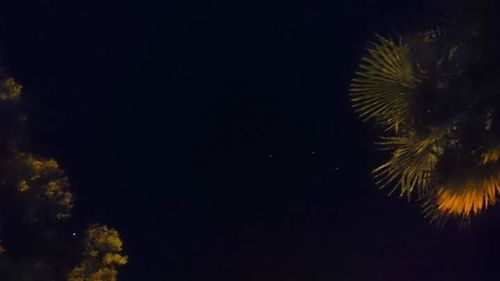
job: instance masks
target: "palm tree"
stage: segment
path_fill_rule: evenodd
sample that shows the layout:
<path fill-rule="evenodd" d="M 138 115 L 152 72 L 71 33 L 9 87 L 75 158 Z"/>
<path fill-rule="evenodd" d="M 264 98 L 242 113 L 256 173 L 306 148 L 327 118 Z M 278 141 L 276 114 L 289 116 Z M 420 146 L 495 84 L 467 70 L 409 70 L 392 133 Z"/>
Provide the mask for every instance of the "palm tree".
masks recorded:
<path fill-rule="evenodd" d="M 451 217 L 467 220 L 495 204 L 500 188 L 500 126 L 498 121 L 500 106 L 495 101 L 500 92 L 492 83 L 485 83 L 491 73 L 486 72 L 494 63 L 481 56 L 478 48 L 485 39 L 481 33 L 473 30 L 466 34 L 440 28 L 432 31 L 418 33 L 394 40 L 377 35 L 375 40 L 368 48 L 351 83 L 350 96 L 353 108 L 363 121 L 371 122 L 382 131 L 381 141 L 377 142 L 380 149 L 388 151 L 390 156 L 387 161 L 373 170 L 375 181 L 382 187 L 391 186 L 391 192 L 399 191 L 400 196 L 410 198 L 413 194 L 422 202 L 424 213 L 432 220 L 441 222 Z"/>

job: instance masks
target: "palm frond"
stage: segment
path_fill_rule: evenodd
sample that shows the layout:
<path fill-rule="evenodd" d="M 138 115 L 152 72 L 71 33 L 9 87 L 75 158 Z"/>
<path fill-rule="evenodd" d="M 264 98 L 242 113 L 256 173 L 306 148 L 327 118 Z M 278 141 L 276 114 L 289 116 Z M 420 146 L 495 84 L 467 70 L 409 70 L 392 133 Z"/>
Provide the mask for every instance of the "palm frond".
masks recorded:
<path fill-rule="evenodd" d="M 486 165 L 486 164 L 495 163 L 500 159 L 500 146 L 496 146 L 488 150 L 481 155 L 481 164 Z"/>
<path fill-rule="evenodd" d="M 368 54 L 361 61 L 359 69 L 356 73 L 356 77 L 352 80 L 350 92 L 350 96 L 352 103 L 354 109 L 364 121 L 374 119 L 389 130 L 393 129 L 397 130 L 403 123 L 411 118 L 411 107 L 413 100 L 413 94 L 419 81 L 415 74 L 414 67 L 408 46 L 402 42 L 396 43 L 392 40 L 377 36 L 378 40 L 376 43 L 372 43 L 368 50 Z"/>
<path fill-rule="evenodd" d="M 441 217 L 450 217 L 469 218 L 480 213 L 496 203 L 497 196 L 500 194 L 500 172 L 495 172 L 489 176 L 470 179 L 459 185 L 452 183 L 446 183 L 438 186 L 434 195 L 427 199 L 425 212 L 435 220 Z"/>
<path fill-rule="evenodd" d="M 438 160 L 443 153 L 443 138 L 448 130 L 444 128 L 436 130 L 424 137 L 420 137 L 414 132 L 408 134 L 404 136 L 390 137 L 385 137 L 378 143 L 383 150 L 393 150 L 390 160 L 378 167 L 373 171 L 374 177 L 382 188 L 392 183 L 394 186 L 391 193 L 400 188 L 400 196 L 405 196 L 410 197 L 413 191 L 417 190 L 420 197 L 426 193 L 431 182 L 432 174 Z"/>

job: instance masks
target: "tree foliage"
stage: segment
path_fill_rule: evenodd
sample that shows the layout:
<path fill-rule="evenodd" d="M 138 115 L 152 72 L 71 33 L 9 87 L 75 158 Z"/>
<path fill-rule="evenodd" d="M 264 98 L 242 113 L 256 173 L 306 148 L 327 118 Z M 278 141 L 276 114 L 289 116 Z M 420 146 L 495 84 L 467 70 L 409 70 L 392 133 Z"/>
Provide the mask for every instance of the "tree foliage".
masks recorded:
<path fill-rule="evenodd" d="M 85 248 L 83 261 L 70 272 L 68 281 L 116 281 L 117 275 L 117 267 L 127 264 L 127 257 L 121 254 L 122 248 L 122 242 L 117 231 L 106 226 L 95 225 L 86 230 L 85 241 Z"/>
<path fill-rule="evenodd" d="M 119 268 L 127 263 L 127 257 L 122 254 L 122 241 L 117 231 L 104 225 L 90 225 L 85 233 L 83 242 L 70 226 L 76 223 L 70 223 L 74 202 L 70 181 L 64 170 L 56 160 L 29 152 L 29 148 L 23 143 L 25 118 L 21 104 L 21 86 L 4 71 L 0 71 L 0 247 L 0 280 L 23 281 L 116 281 Z"/>

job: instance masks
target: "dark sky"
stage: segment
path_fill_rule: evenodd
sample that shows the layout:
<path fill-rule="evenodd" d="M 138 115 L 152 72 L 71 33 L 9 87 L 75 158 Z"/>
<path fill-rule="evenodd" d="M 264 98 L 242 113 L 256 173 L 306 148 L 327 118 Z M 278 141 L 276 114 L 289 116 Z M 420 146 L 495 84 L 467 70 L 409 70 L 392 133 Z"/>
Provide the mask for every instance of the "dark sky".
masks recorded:
<path fill-rule="evenodd" d="M 433 12 L 419 1 L 358 0 L 354 1 L 190 1 L 116 1 L 112 0 L 36 1 L 13 0 L 3 4 L 0 13 L 0 62 L 25 86 L 25 105 L 30 116 L 29 124 L 33 151 L 58 158 L 70 176 L 78 199 L 75 219 L 81 227 L 96 221 L 112 225 L 121 231 L 131 263 L 122 271 L 120 280 L 236 280 L 240 281 L 267 280 L 382 280 L 499 280 L 500 212 L 496 209 L 475 222 L 470 230 L 458 231 L 453 227 L 437 230 L 423 218 L 416 203 L 408 203 L 376 189 L 369 172 L 384 157 L 374 152 L 372 128 L 361 123 L 350 110 L 347 94 L 349 81 L 372 33 L 391 34 L 426 27 Z"/>

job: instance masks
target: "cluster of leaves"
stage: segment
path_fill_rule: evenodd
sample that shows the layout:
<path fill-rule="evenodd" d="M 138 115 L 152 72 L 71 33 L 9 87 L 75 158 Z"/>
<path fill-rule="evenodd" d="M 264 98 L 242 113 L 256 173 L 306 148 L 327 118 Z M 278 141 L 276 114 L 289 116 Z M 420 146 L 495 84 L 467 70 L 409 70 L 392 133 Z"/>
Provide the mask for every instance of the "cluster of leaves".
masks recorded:
<path fill-rule="evenodd" d="M 70 190 L 70 182 L 59 165 L 54 159 L 45 160 L 28 153 L 17 153 L 14 159 L 7 162 L 11 169 L 17 169 L 17 174 L 18 178 L 16 182 L 17 191 L 23 194 L 24 199 L 32 203 L 27 204 L 31 210 L 29 220 L 39 220 L 38 215 L 46 215 L 51 220 L 60 220 L 69 218 L 73 205 L 73 196 Z M 46 210 L 39 210 L 42 208 Z"/>
<path fill-rule="evenodd" d="M 115 281 L 117 277 L 117 267 L 127 264 L 127 257 L 121 254 L 122 248 L 122 242 L 117 231 L 104 226 L 95 225 L 86 230 L 85 241 L 85 250 L 84 254 L 85 258 L 78 266 L 73 269 L 69 275 L 68 281 L 99 281 L 103 280 L 110 281 Z"/>
<path fill-rule="evenodd" d="M 69 228 L 74 201 L 69 178 L 56 160 L 25 152 L 27 148 L 21 144 L 23 123 L 26 118 L 21 113 L 20 105 L 22 87 L 11 77 L 0 71 L 0 116 L 4 123 L 0 121 L 0 280 L 45 281 L 117 281 L 117 268 L 127 263 L 127 257 L 122 255 L 122 241 L 117 231 L 106 226 L 92 225 L 87 229 L 84 241 L 80 241 L 73 229 Z"/>
<path fill-rule="evenodd" d="M 451 217 L 466 221 L 494 204 L 500 192 L 500 106 L 497 102 L 500 91 L 488 78 L 494 79 L 497 61 L 491 60 L 479 51 L 486 38 L 479 30 L 460 31 L 441 28 L 432 31 L 416 33 L 396 41 L 379 36 L 369 48 L 366 56 L 362 60 L 351 85 L 350 95 L 353 107 L 363 120 L 372 122 L 383 130 L 384 135 L 378 144 L 381 149 L 390 152 L 391 158 L 374 170 L 374 177 L 382 187 L 393 185 L 392 191 L 399 190 L 400 195 L 409 198 L 414 194 L 423 202 L 424 212 L 433 221 L 442 222 Z"/>
<path fill-rule="evenodd" d="M 22 86 L 15 81 L 13 77 L 9 77 L 5 79 L 0 83 L 0 100 L 3 101 L 15 101 L 19 99 L 21 95 L 22 90 Z"/>

